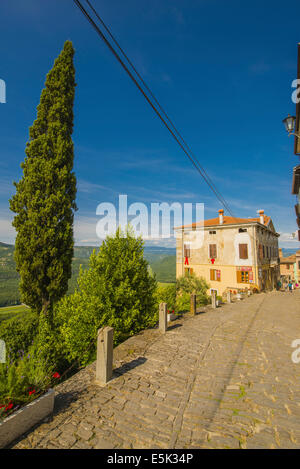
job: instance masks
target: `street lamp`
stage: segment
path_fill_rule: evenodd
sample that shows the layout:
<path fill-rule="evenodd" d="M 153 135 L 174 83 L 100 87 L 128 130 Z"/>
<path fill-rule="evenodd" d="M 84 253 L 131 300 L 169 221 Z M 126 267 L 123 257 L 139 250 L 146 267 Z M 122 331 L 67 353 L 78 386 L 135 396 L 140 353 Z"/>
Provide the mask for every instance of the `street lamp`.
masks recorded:
<path fill-rule="evenodd" d="M 288 131 L 289 136 L 291 135 L 295 127 L 295 125 L 296 117 L 289 114 L 288 115 L 283 121 L 282 121 L 285 126 L 287 133 Z"/>
<path fill-rule="evenodd" d="M 296 118 L 295 116 L 291 116 L 289 113 L 288 115 L 282 122 L 284 123 L 287 133 L 288 131 L 288 136 L 294 135 L 295 136 L 298 138 L 300 138 L 300 134 L 292 131 L 295 129 Z"/>

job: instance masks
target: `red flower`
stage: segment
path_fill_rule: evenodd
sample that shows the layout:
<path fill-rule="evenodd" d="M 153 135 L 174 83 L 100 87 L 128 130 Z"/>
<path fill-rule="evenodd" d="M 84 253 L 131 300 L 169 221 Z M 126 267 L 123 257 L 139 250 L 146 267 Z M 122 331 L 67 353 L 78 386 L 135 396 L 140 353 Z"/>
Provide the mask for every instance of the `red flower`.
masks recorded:
<path fill-rule="evenodd" d="M 174 313 L 174 310 L 172 310 L 172 313 Z"/>
<path fill-rule="evenodd" d="M 167 310 L 167 313 L 169 313 L 169 310 Z"/>
<path fill-rule="evenodd" d="M 5 409 L 6 411 L 11 409 L 13 407 L 13 403 L 11 401 Z"/>
<path fill-rule="evenodd" d="M 53 374 L 53 378 L 60 378 L 60 374 L 57 372 L 56 372 Z"/>
<path fill-rule="evenodd" d="M 33 390 L 29 391 L 29 395 L 31 395 L 35 393 L 36 392 L 33 388 Z"/>

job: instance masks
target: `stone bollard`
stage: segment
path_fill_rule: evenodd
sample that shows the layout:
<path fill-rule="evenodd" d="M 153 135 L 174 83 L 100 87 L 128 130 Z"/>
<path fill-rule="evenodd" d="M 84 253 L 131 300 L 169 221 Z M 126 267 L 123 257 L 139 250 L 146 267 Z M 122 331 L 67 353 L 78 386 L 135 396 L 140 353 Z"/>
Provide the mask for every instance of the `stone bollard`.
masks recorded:
<path fill-rule="evenodd" d="M 161 333 L 165 334 L 167 329 L 167 303 L 160 303 L 159 308 L 159 329 Z"/>
<path fill-rule="evenodd" d="M 227 303 L 231 303 L 231 292 L 229 291 L 227 291 Z"/>
<path fill-rule="evenodd" d="M 105 386 L 107 382 L 111 380 L 112 376 L 113 364 L 113 337 L 114 329 L 110 327 L 106 327 L 98 330 L 97 347 L 96 375 L 96 383 L 102 386 Z"/>
<path fill-rule="evenodd" d="M 214 290 L 212 290 L 212 295 L 211 293 L 212 301 L 212 308 L 214 308 L 214 310 L 217 306 L 216 301 L 216 291 Z"/>
<path fill-rule="evenodd" d="M 194 294 L 192 294 L 191 297 L 190 309 L 191 315 L 195 316 L 196 314 L 196 295 Z"/>

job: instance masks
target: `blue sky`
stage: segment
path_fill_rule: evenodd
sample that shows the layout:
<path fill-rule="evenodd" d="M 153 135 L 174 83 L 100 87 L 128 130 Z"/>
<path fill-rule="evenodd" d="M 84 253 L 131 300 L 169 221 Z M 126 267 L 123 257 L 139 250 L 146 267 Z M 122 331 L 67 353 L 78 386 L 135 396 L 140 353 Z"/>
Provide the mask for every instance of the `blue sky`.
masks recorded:
<path fill-rule="evenodd" d="M 252 218 L 261 207 L 272 217 L 275 227 L 282 235 L 280 241 L 281 246 L 298 248 L 299 243 L 289 239 L 290 233 L 296 231 L 294 198 L 291 194 L 292 168 L 299 162 L 293 154 L 293 140 L 288 138 L 281 120 L 296 111 L 291 99 L 291 83 L 296 77 L 297 44 L 300 40 L 299 28 L 300 2 L 293 0 L 288 3 L 275 0 L 244 2 L 233 0 L 126 0 L 93 0 L 94 5 L 175 123 L 226 200 L 235 216 Z M 46 75 L 67 39 L 72 40 L 75 48 L 76 87 L 74 141 L 75 145 L 75 170 L 78 180 L 77 211 L 75 225 L 76 244 L 97 244 L 96 230 L 96 206 L 103 201 L 117 204 L 119 194 L 127 194 L 130 202 L 188 202 L 205 204 L 205 218 L 215 217 L 221 205 L 163 126 L 112 55 L 71 0 L 12 0 L 0 4 L 1 29 L 0 76 L 7 84 L 7 104 L 0 104 L 0 241 L 13 242 L 14 234 L 11 224 L 12 216 L 7 201 L 14 191 L 12 181 L 21 178 L 20 164 L 23 160 L 29 125 L 33 122 Z"/>

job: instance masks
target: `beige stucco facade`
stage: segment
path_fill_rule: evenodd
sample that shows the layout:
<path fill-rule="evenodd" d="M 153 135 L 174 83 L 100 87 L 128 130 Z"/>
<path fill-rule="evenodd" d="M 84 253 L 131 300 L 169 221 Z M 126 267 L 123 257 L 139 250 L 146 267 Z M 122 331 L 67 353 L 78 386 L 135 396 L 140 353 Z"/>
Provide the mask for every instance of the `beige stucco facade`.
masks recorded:
<path fill-rule="evenodd" d="M 176 274 L 177 278 L 192 272 L 206 279 L 212 289 L 217 290 L 217 294 L 221 295 L 228 289 L 233 290 L 255 288 L 259 290 L 271 289 L 275 288 L 280 275 L 278 245 L 278 236 L 269 217 L 261 219 L 240 219 L 236 220 L 229 217 L 223 217 L 222 212 L 219 218 L 205 221 L 202 227 L 200 223 L 189 227 L 182 227 L 176 228 Z M 216 254 L 213 261 L 210 256 L 212 252 Z M 215 248 L 209 248 L 212 244 Z"/>
<path fill-rule="evenodd" d="M 280 276 L 282 281 L 290 281 L 299 283 L 300 279 L 300 250 L 299 250 L 294 254 L 292 255 L 287 257 L 283 257 L 281 248 L 280 250 L 279 248 L 280 266 Z"/>

